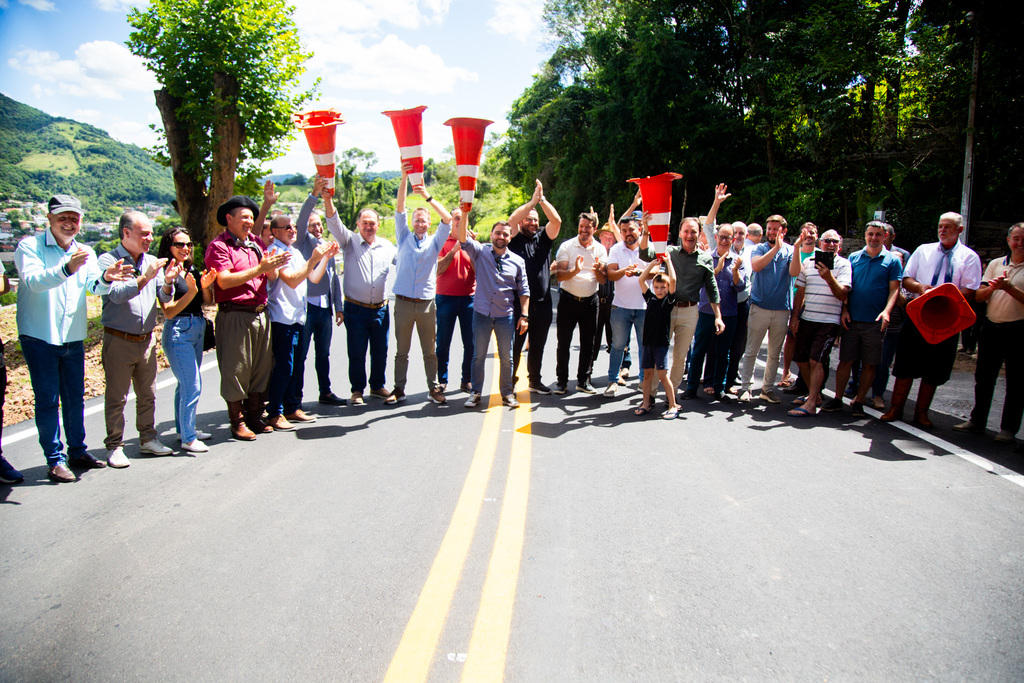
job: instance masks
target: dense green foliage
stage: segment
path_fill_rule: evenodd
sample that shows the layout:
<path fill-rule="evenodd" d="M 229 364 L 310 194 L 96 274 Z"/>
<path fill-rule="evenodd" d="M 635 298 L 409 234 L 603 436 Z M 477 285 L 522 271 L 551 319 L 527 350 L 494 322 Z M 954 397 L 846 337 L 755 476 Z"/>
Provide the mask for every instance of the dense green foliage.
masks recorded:
<path fill-rule="evenodd" d="M 723 219 L 762 222 L 769 213 L 782 213 L 796 226 L 805 220 L 855 233 L 880 208 L 908 243 L 933 236 L 936 217 L 944 210 L 959 210 L 974 30 L 980 29 L 983 52 L 973 219 L 1016 219 L 1012 181 L 1024 159 L 1020 120 L 1010 103 L 1024 85 L 1024 69 L 1013 4 L 982 0 L 971 5 L 980 20 L 970 24 L 958 0 L 836 0 L 827 4 L 815 0 L 698 2 L 694 0 L 547 0 L 546 17 L 555 38 L 555 53 L 512 107 L 503 171 L 515 184 L 527 188 L 535 176 L 543 180 L 549 197 L 564 214 L 611 202 L 625 206 L 635 190 L 624 181 L 669 170 L 685 173 L 675 186 L 674 213 L 692 215 L 707 211 L 716 182 L 727 182 L 733 196 L 722 210 Z"/>
<path fill-rule="evenodd" d="M 78 196 L 89 210 L 92 220 L 119 213 L 117 207 L 145 202 L 168 203 L 175 197 L 170 172 L 155 163 L 144 149 L 114 141 L 107 133 L 92 126 L 63 118 L 56 118 L 0 94 L 0 197 L 15 197 L 44 201 L 54 194 L 62 192 Z"/>

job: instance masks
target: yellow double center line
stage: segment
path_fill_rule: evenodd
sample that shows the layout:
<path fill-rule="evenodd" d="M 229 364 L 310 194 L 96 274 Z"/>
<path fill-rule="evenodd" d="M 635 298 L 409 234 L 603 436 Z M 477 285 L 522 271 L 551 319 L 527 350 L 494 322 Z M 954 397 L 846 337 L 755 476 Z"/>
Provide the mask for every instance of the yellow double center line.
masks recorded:
<path fill-rule="evenodd" d="M 478 444 L 450 524 L 384 680 L 388 683 L 426 680 L 475 531 L 496 454 L 503 412 L 496 371 L 493 375 L 489 403 Z M 525 405 L 515 412 L 515 423 L 505 492 L 493 549 L 463 672 L 463 681 L 501 680 L 503 676 L 523 543 L 528 496 L 531 457 L 530 436 L 531 411 Z"/>

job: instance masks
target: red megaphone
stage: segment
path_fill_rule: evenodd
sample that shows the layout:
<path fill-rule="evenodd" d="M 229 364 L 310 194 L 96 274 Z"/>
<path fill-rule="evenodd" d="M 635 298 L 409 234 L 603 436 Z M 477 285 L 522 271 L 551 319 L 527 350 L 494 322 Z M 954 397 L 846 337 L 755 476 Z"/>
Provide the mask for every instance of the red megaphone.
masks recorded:
<path fill-rule="evenodd" d="M 456 160 L 456 169 L 459 180 L 460 194 L 460 208 L 465 212 L 470 211 L 474 199 L 485 130 L 493 121 L 473 118 L 451 118 L 443 124 L 452 127 L 454 147 Z"/>
<path fill-rule="evenodd" d="M 672 182 L 683 177 L 680 173 L 668 172 L 659 175 L 642 178 L 634 178 L 626 181 L 639 184 L 644 212 L 652 214 L 648 227 L 650 233 L 649 238 L 655 251 L 658 256 L 664 255 L 667 247 L 671 214 Z"/>
<path fill-rule="evenodd" d="M 313 155 L 318 175 L 327 181 L 326 193 L 331 196 L 334 190 L 335 170 L 336 127 L 346 122 L 341 113 L 331 109 L 310 111 L 292 115 L 293 121 L 304 133 Z"/>
<path fill-rule="evenodd" d="M 422 130 L 422 112 L 428 107 L 421 106 L 410 109 L 387 111 L 381 113 L 388 116 L 391 120 L 397 140 L 402 162 L 411 162 L 412 168 L 409 177 L 413 186 L 423 185 L 423 172 L 424 164 L 422 152 L 423 135 Z"/>
<path fill-rule="evenodd" d="M 976 320 L 976 315 L 956 285 L 949 282 L 931 289 L 925 294 L 910 301 L 906 307 L 906 312 L 926 341 L 931 344 L 937 344 L 943 341 L 974 324 Z"/>

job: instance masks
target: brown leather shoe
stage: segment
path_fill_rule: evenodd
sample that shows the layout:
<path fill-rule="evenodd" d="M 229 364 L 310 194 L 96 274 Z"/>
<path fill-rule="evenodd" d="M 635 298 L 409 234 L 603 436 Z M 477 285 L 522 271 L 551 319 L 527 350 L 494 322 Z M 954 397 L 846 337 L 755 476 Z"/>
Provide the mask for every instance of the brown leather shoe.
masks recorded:
<path fill-rule="evenodd" d="M 361 406 L 365 405 L 362 393 L 358 392 L 353 392 L 349 400 L 349 405 L 354 406 Z"/>
<path fill-rule="evenodd" d="M 438 404 L 446 404 L 447 400 L 442 389 L 439 386 L 438 388 L 432 389 L 429 393 L 429 398 L 434 402 Z"/>
<path fill-rule="evenodd" d="M 289 422 L 300 423 L 308 423 L 317 422 L 317 417 L 309 415 L 300 409 L 298 409 L 290 414 L 284 416 Z"/>
<path fill-rule="evenodd" d="M 268 418 L 267 425 L 269 427 L 274 431 L 287 431 L 294 430 L 295 426 L 291 424 L 285 416 L 281 415 L 276 415 Z"/>
<path fill-rule="evenodd" d="M 388 405 L 394 405 L 405 400 L 406 396 L 404 391 L 400 389 L 395 389 L 385 398 L 384 403 Z"/>
<path fill-rule="evenodd" d="M 264 405 L 261 394 L 250 394 L 245 403 L 245 420 L 246 424 L 255 434 L 270 433 L 275 430 L 262 419 Z"/>
<path fill-rule="evenodd" d="M 64 483 L 77 481 L 76 477 L 64 462 L 60 462 L 56 466 L 48 468 L 48 478 L 57 483 Z"/>
<path fill-rule="evenodd" d="M 387 399 L 391 394 L 384 388 L 382 387 L 377 389 L 370 389 L 369 396 L 383 399 Z"/>
<path fill-rule="evenodd" d="M 242 401 L 232 401 L 227 402 L 230 427 L 232 435 L 235 439 L 245 441 L 255 441 L 256 435 L 244 424 L 244 414 Z"/>

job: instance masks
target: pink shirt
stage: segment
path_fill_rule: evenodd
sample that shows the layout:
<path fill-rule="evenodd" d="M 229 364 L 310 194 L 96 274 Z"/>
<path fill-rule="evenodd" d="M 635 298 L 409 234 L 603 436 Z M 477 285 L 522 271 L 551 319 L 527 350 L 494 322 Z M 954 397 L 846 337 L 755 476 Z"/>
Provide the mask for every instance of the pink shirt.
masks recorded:
<path fill-rule="evenodd" d="M 205 266 L 216 271 L 240 272 L 259 265 L 265 248 L 259 237 L 250 234 L 249 246 L 245 246 L 226 230 L 209 243 L 205 255 Z M 216 303 L 229 302 L 237 304 L 258 306 L 267 302 L 267 275 L 260 275 L 238 286 L 225 290 L 215 284 L 214 289 Z"/>

